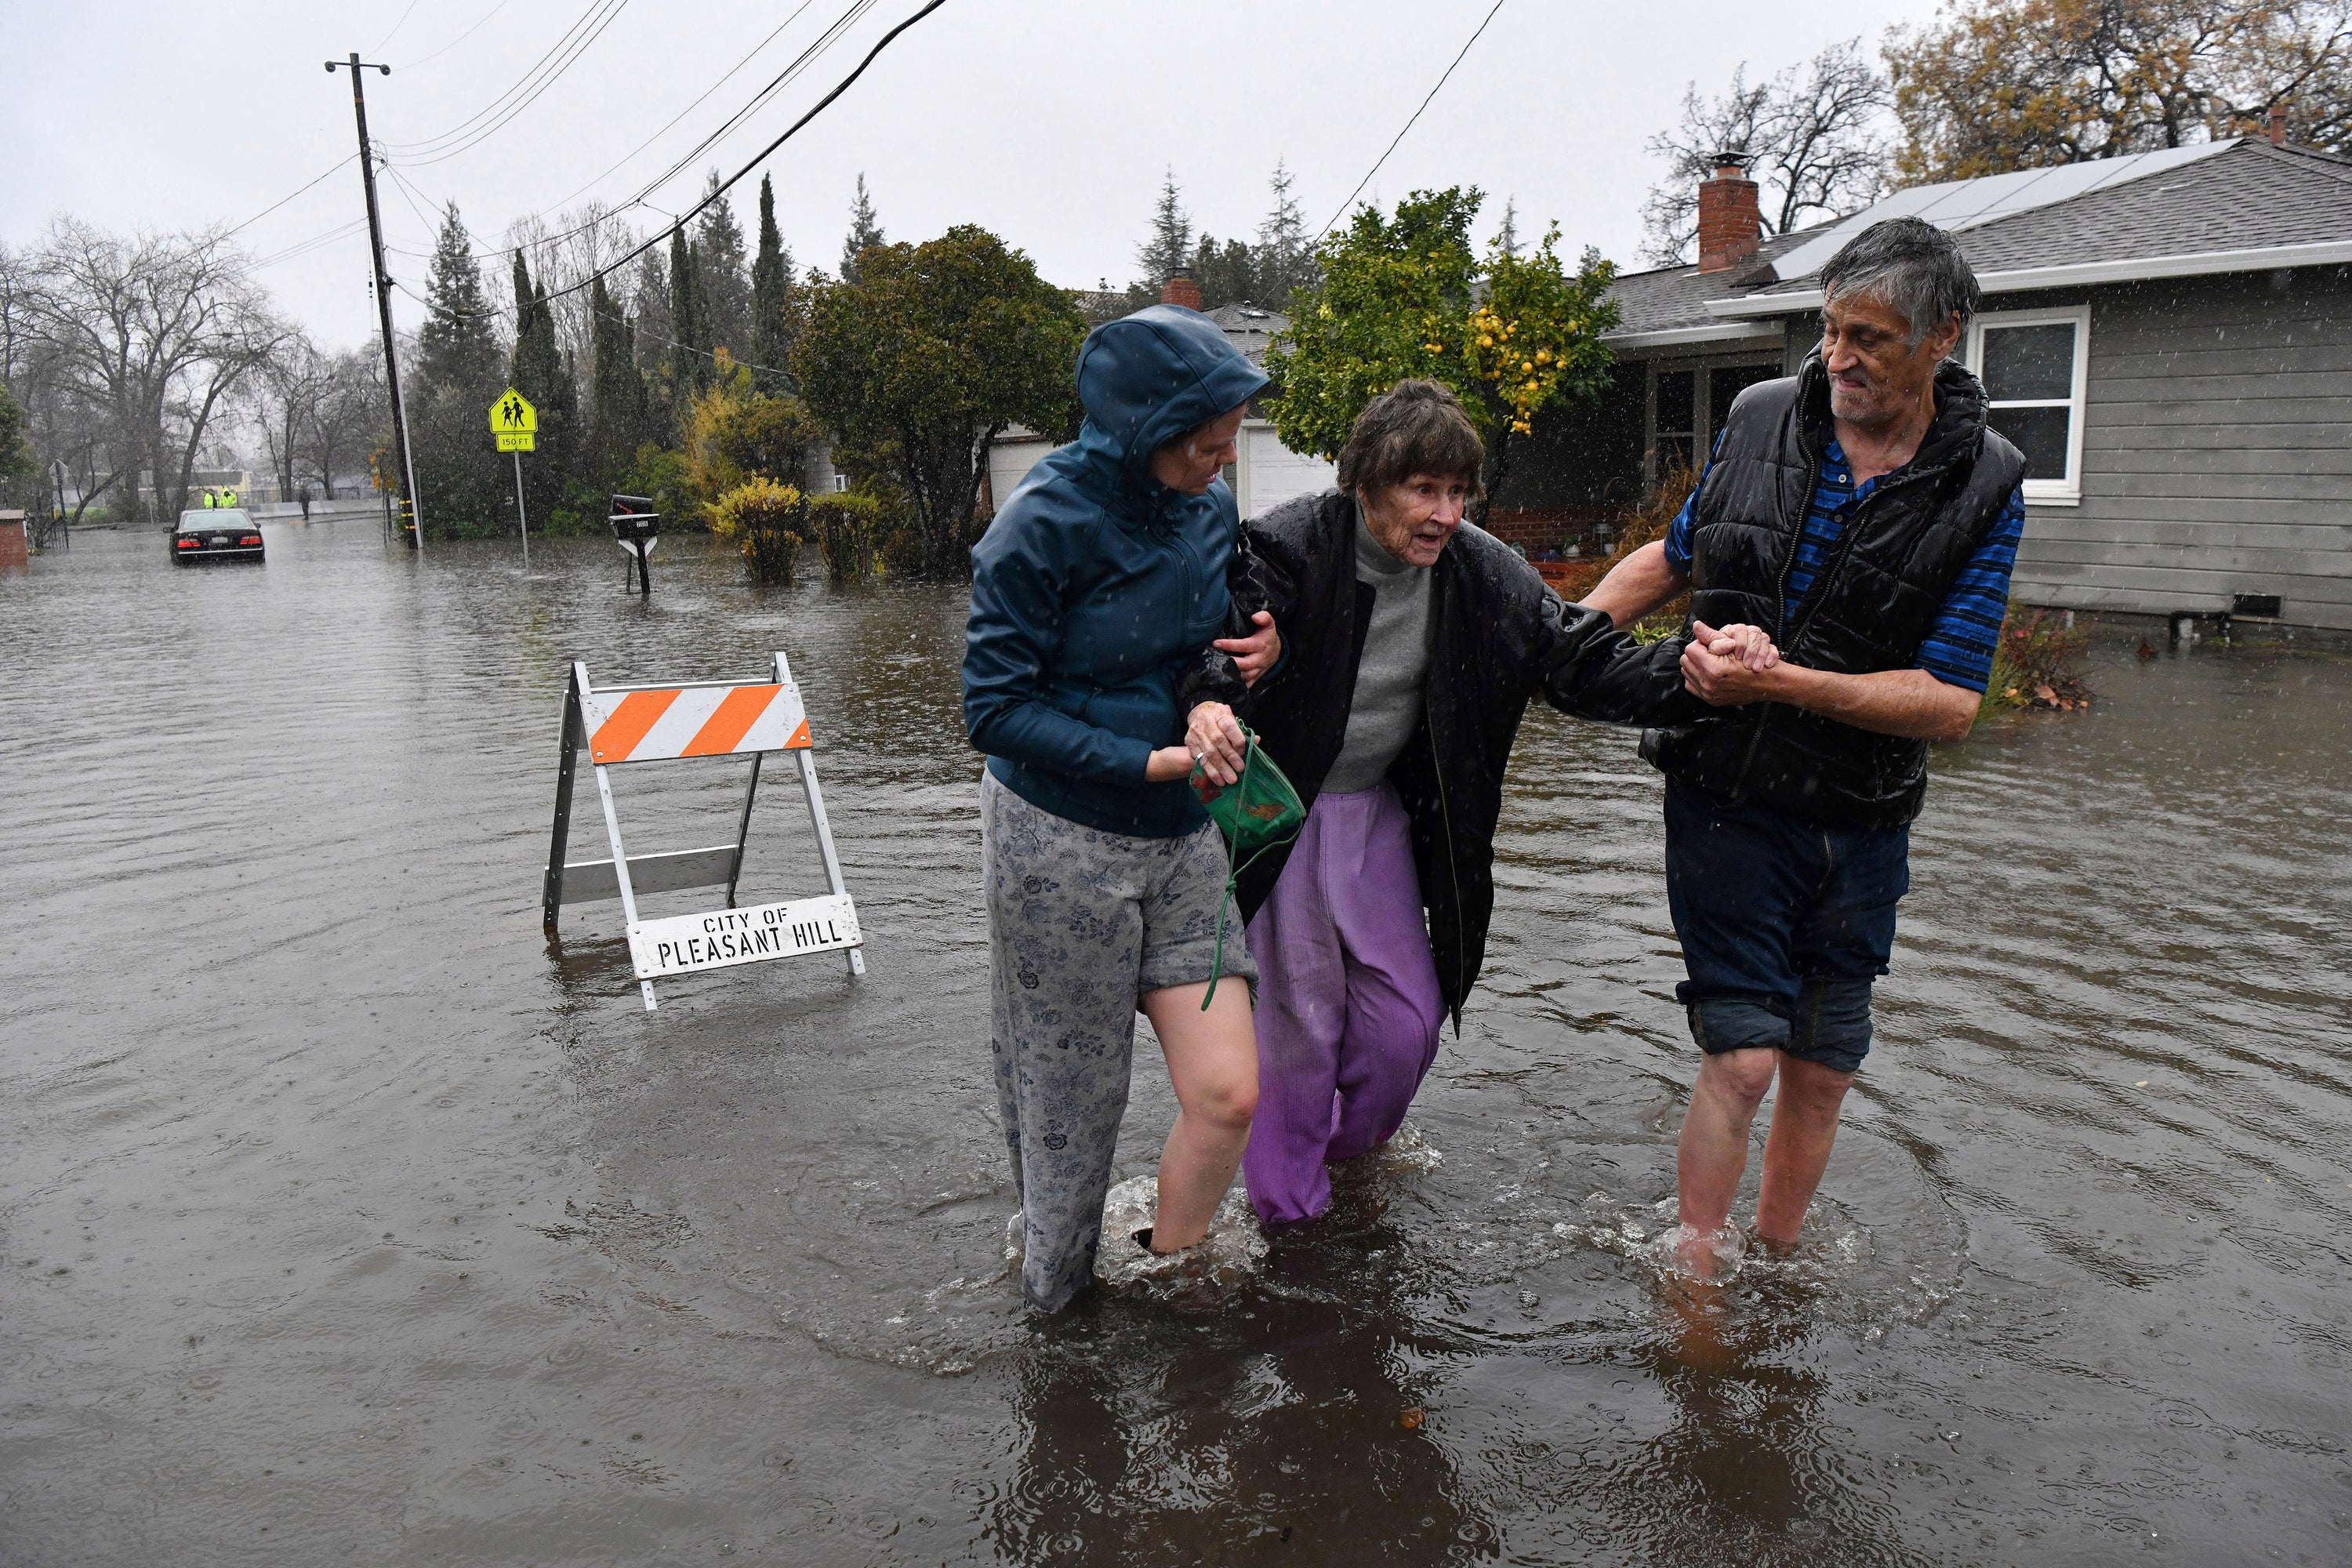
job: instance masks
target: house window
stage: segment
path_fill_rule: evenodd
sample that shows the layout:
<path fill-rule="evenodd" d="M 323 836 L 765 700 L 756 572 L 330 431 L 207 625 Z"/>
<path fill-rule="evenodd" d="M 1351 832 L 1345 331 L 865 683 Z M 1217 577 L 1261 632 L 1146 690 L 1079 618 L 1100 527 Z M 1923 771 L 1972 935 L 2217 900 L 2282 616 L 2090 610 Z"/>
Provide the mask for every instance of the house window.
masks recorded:
<path fill-rule="evenodd" d="M 2083 306 L 2053 310 L 1989 312 L 1979 316 L 1969 328 L 1968 362 L 1986 386 L 1989 423 L 2022 450 L 2030 464 L 2023 489 L 2026 500 L 2067 503 L 2079 500 L 2084 408 L 2087 374 L 2088 307 Z"/>
<path fill-rule="evenodd" d="M 1653 444 L 1661 474 L 1678 465 L 1686 469 L 1694 468 L 1697 433 L 1697 372 L 1688 370 L 1662 371 L 1656 375 Z"/>
<path fill-rule="evenodd" d="M 1678 466 L 1695 473 L 1703 467 L 1738 395 L 1750 385 L 1785 374 L 1777 359 L 1766 362 L 1658 370 L 1655 374 L 1649 429 L 1650 477 L 1654 481 Z"/>

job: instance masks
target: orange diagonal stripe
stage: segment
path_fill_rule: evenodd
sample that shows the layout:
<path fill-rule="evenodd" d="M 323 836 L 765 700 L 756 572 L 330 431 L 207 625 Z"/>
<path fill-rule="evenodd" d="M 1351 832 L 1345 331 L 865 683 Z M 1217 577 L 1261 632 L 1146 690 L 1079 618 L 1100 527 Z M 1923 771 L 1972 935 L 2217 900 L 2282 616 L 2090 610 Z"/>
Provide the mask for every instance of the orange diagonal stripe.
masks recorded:
<path fill-rule="evenodd" d="M 625 761 L 681 693 L 674 689 L 636 691 L 627 695 L 592 738 L 592 753 L 596 763 L 607 763 Z"/>
<path fill-rule="evenodd" d="M 684 757 L 719 755 L 731 752 L 781 689 L 777 685 L 739 687 L 731 690 L 679 754 Z"/>
<path fill-rule="evenodd" d="M 807 721 L 804 717 L 785 743 L 784 749 L 813 749 L 813 743 Z"/>

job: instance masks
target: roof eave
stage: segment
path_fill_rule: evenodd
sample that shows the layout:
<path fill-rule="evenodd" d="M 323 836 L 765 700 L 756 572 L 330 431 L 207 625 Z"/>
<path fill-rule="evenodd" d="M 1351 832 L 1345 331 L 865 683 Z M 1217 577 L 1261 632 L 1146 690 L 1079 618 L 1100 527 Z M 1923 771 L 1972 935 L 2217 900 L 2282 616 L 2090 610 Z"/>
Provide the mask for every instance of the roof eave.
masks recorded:
<path fill-rule="evenodd" d="M 2295 245 L 2097 261 L 1980 273 L 1977 281 L 1985 294 L 2020 292 L 2049 289 L 2352 263 L 2352 241 L 2336 240 Z M 1706 312 L 1717 318 L 1750 319 L 1818 310 L 1822 303 L 1822 291 L 1814 289 L 1706 302 Z"/>
<path fill-rule="evenodd" d="M 1603 333 L 1603 341 L 1619 353 L 1655 350 L 1682 346 L 1758 341 L 1777 341 L 1784 335 L 1779 324 L 1736 321 L 1716 324 Z"/>

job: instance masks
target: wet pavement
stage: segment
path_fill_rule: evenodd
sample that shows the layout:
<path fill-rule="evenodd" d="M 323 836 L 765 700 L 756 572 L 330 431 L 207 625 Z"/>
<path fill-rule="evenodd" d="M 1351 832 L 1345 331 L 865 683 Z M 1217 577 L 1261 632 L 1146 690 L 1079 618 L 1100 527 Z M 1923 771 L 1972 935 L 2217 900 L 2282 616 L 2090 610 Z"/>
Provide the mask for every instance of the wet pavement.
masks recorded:
<path fill-rule="evenodd" d="M 361 523 L 270 528 L 267 566 L 173 570 L 156 534 L 89 532 L 0 587 L 6 834 L 0 1121 L 0 1560 L 9 1563 L 2340 1563 L 2352 1559 L 2352 1040 L 2351 656 L 2310 637 L 2134 658 L 2130 637 L 2097 648 L 2093 711 L 2009 721 L 1940 755 L 1874 1050 L 1801 1249 L 1695 1301 L 1659 1279 L 1680 1105 L 1694 1073 L 1660 872 L 1659 788 L 1625 734 L 1537 714 L 1524 731 L 1502 837 L 1489 973 L 1395 1148 L 1342 1179 L 1333 1217 L 1214 1277 L 1150 1278 L 1055 1324 L 1026 1320 L 1003 1256 L 1009 1193 L 988 1070 L 973 758 L 957 724 L 961 595 L 928 587 L 754 589 L 698 540 L 665 541 L 649 606 L 627 598 L 610 542 L 535 542 L 530 574 L 498 545 L 436 546 L 420 565 Z M 565 661 L 608 679 L 754 676 L 782 647 L 806 691 L 835 828 L 868 941 L 862 981 L 828 956 L 666 982 L 659 1013 L 641 1011 L 614 904 L 573 907 L 551 952 L 538 911 Z M 719 761 L 618 775 L 633 850 L 714 842 L 731 826 L 741 764 Z M 755 820 L 746 902 L 822 890 L 798 799 L 774 790 Z M 1118 1174 L 1148 1175 L 1173 1107 L 1146 1036 Z"/>

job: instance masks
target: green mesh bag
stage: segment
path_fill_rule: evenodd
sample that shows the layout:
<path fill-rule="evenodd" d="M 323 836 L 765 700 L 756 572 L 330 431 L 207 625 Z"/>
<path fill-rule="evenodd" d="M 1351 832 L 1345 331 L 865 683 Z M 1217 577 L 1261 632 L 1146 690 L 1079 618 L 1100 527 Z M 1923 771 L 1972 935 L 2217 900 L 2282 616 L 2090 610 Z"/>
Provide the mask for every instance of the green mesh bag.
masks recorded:
<path fill-rule="evenodd" d="M 1207 778 L 1202 763 L 1196 762 L 1190 779 L 1192 788 L 1223 834 L 1228 846 L 1228 877 L 1220 910 L 1213 978 L 1201 1007 L 1207 1011 L 1222 976 L 1222 956 L 1227 919 L 1239 876 L 1259 856 L 1295 838 L 1305 824 L 1307 809 L 1279 766 L 1265 754 L 1253 730 L 1242 725 L 1245 740 L 1244 763 L 1237 783 L 1221 788 Z"/>

